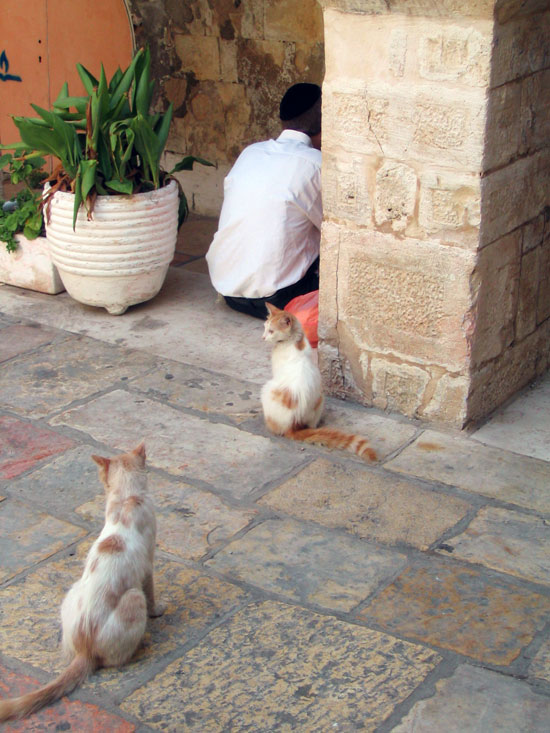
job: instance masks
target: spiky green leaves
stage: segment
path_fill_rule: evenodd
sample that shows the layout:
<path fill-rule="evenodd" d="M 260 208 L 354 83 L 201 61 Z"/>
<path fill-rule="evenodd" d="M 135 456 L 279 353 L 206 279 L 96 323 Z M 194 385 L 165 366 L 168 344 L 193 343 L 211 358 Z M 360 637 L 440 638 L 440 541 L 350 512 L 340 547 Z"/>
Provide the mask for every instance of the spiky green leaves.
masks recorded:
<path fill-rule="evenodd" d="M 149 114 L 155 85 L 151 78 L 151 53 L 147 48 L 138 50 L 125 72 L 117 69 L 109 82 L 102 67 L 98 79 L 79 63 L 77 69 L 87 94 L 81 97 L 70 97 L 67 84 L 64 84 L 50 111 L 32 105 L 39 118 L 14 117 L 14 121 L 19 130 L 22 149 L 31 149 L 42 155 L 50 155 L 60 160 L 63 170 L 59 177 L 65 177 L 75 194 L 74 227 L 80 206 L 84 205 L 90 218 L 96 194 L 127 194 L 159 188 L 165 180 L 160 162 L 168 137 L 173 112 L 171 103 L 164 114 Z M 191 169 L 194 162 L 213 165 L 203 159 L 186 156 L 171 172 Z M 187 211 L 186 199 L 181 191 L 182 208 Z"/>

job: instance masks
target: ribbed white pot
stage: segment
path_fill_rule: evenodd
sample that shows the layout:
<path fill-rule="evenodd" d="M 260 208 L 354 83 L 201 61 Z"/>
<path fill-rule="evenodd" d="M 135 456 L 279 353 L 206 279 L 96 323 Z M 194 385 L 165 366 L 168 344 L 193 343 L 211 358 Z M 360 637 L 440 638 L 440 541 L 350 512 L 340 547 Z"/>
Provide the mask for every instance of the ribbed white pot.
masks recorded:
<path fill-rule="evenodd" d="M 52 259 L 58 270 L 64 286 L 71 297 L 82 303 L 106 308 L 109 313 L 120 316 L 130 306 L 153 298 L 161 288 L 174 254 L 177 235 L 178 209 L 178 193 L 176 181 L 170 181 L 168 185 L 159 190 L 131 195 L 97 196 L 92 218 L 89 222 L 83 206 L 79 211 L 74 232 L 72 226 L 74 198 L 72 193 L 56 192 L 51 200 L 46 230 Z"/>

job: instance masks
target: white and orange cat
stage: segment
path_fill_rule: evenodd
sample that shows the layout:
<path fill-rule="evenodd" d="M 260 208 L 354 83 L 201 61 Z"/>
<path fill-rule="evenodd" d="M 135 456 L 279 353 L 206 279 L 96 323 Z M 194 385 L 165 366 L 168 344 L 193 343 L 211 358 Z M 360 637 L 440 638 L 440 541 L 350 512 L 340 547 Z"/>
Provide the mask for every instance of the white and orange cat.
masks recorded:
<path fill-rule="evenodd" d="M 162 610 L 156 608 L 154 598 L 153 569 L 156 529 L 156 523 L 153 503 L 147 492 L 147 479 L 145 469 L 145 448 L 143 443 L 128 453 L 109 458 L 93 455 L 93 460 L 99 465 L 99 475 L 106 492 L 105 526 L 89 551 L 82 576 L 69 590 L 61 606 L 62 642 L 65 653 L 72 660 L 66 670 L 56 679 L 37 691 L 16 698 L 0 701 L 0 722 L 24 717 L 57 700 L 83 682 L 92 671 L 100 667 L 119 666 L 128 662 L 136 650 L 145 632 L 147 616 L 161 615 Z"/>
<path fill-rule="evenodd" d="M 376 452 L 370 447 L 368 440 L 358 435 L 345 433 L 333 428 L 317 427 L 321 418 L 324 404 L 321 375 L 318 367 L 314 361 L 311 347 L 296 316 L 266 302 L 269 315 L 265 323 L 263 338 L 273 344 L 272 361 L 272 379 L 262 387 L 261 400 L 266 427 L 272 432 L 295 440 L 313 443 L 319 443 L 328 447 L 345 449 L 371 461 L 377 460 Z"/>

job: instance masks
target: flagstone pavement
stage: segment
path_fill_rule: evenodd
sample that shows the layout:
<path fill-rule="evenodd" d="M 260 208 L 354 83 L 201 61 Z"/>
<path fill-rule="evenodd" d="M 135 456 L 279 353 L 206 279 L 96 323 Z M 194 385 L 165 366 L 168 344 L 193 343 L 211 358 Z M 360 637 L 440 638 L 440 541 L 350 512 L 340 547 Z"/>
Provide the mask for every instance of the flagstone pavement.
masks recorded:
<path fill-rule="evenodd" d="M 211 289 L 202 256 L 212 223 L 198 219 L 184 228 L 185 240 L 158 297 L 117 317 L 72 301 L 66 293 L 49 296 L 0 284 L 0 698 L 37 688 L 61 670 L 59 607 L 63 596 L 80 573 L 86 551 L 102 526 L 103 496 L 91 454 L 113 455 L 146 440 L 149 484 L 158 512 L 156 587 L 166 613 L 150 621 L 142 646 L 128 667 L 99 671 L 68 697 L 23 722 L 4 725 L 4 731 L 197 731 L 201 733 L 253 731 L 548 732 L 550 723 L 550 378 L 528 389 L 474 433 L 458 432 L 330 399 L 324 422 L 369 436 L 380 460 L 372 466 L 350 455 L 269 436 L 262 423 L 258 392 L 271 370 L 260 321 L 229 311 Z"/>

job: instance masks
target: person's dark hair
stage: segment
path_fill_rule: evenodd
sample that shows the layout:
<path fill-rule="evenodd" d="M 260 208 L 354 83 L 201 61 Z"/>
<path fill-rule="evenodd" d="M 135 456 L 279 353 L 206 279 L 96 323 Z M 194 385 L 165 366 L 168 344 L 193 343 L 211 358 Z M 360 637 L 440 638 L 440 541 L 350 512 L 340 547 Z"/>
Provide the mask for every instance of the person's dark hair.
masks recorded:
<path fill-rule="evenodd" d="M 282 125 L 284 129 L 289 129 L 303 132 L 311 137 L 320 133 L 321 131 L 321 98 L 314 105 L 313 107 L 293 119 L 282 121 Z"/>
<path fill-rule="evenodd" d="M 321 89 L 318 85 L 309 83 L 297 83 L 289 88 L 283 97 L 280 104 L 280 117 L 284 129 L 290 129 L 306 133 L 310 136 L 318 135 L 321 131 Z"/>

